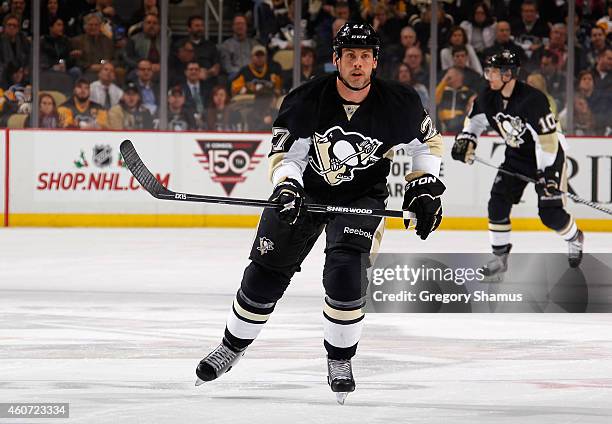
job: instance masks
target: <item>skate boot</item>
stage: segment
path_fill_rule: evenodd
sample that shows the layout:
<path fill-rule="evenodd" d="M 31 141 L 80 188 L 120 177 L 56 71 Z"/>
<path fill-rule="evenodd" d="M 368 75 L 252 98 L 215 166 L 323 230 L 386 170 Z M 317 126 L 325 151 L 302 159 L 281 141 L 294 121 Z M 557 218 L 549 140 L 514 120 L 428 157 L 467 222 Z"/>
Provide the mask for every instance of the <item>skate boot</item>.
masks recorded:
<path fill-rule="evenodd" d="M 493 252 L 494 258 L 485 265 L 482 272 L 485 278 L 484 281 L 494 282 L 498 282 L 503 280 L 505 273 L 507 270 L 508 257 L 513 244 L 508 244 L 503 246 L 493 248 Z"/>
<path fill-rule="evenodd" d="M 583 256 L 583 252 L 584 236 L 582 231 L 578 230 L 576 234 L 572 239 L 568 241 L 568 260 L 570 267 L 575 268 L 579 266 L 581 262 Z"/>
<path fill-rule="evenodd" d="M 209 355 L 202 359 L 196 369 L 197 380 L 194 385 L 198 386 L 208 381 L 212 381 L 231 369 L 239 360 L 243 356 L 245 351 L 234 351 L 228 347 L 222 342 L 217 348 L 212 351 Z"/>
<path fill-rule="evenodd" d="M 328 383 L 331 389 L 336 395 L 337 402 L 342 405 L 344 404 L 345 400 L 349 393 L 355 391 L 355 383 L 352 372 L 351 361 L 350 359 L 336 360 L 327 358 L 328 370 Z"/>

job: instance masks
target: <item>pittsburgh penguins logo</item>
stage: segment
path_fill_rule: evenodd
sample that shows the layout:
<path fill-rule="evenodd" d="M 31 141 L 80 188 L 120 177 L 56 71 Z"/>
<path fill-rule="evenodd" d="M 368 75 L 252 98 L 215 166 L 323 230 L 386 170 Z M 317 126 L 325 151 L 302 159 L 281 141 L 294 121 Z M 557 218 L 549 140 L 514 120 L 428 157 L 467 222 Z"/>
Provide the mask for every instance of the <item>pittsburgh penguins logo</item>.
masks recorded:
<path fill-rule="evenodd" d="M 340 126 L 333 126 L 322 135 L 316 132 L 313 138 L 316 157 L 310 157 L 309 162 L 313 169 L 324 178 L 327 183 L 333 186 L 354 179 L 354 169 L 364 169 L 377 162 L 380 158 L 373 155 L 382 142 L 362 135 L 356 132 L 344 132 Z"/>
<path fill-rule="evenodd" d="M 525 141 L 522 137 L 527 129 L 527 127 L 520 117 L 515 117 L 499 112 L 494 117 L 501 135 L 508 146 L 518 148 Z"/>

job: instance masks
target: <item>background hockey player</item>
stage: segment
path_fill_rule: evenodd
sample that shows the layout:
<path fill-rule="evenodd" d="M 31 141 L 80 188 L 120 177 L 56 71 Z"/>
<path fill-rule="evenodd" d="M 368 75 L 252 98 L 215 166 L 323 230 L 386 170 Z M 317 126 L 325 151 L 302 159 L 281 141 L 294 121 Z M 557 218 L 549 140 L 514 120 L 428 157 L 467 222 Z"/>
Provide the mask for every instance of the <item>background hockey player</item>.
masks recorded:
<path fill-rule="evenodd" d="M 518 80 L 517 76 L 520 65 L 518 57 L 506 50 L 487 58 L 485 66 L 485 76 L 489 84 L 477 97 L 465 121 L 463 129 L 457 136 L 452 151 L 452 157 L 457 160 L 472 164 L 478 137 L 486 128 L 488 123 L 506 142 L 505 157 L 502 168 L 527 176 L 538 181 L 535 188 L 538 196 L 539 215 L 543 224 L 555 231 L 569 243 L 569 266 L 576 267 L 580 264 L 582 256 L 583 234 L 577 227 L 573 217 L 564 210 L 566 199 L 558 190 L 567 191 L 567 176 L 565 159 L 564 138 L 560 132 L 546 97 L 542 92 Z M 498 171 L 494 181 L 488 206 L 489 233 L 495 259 L 487 265 L 486 273 L 498 274 L 506 271 L 508 255 L 511 249 L 510 236 L 511 227 L 510 216 L 512 205 L 519 203 L 527 183 Z"/>
<path fill-rule="evenodd" d="M 270 176 L 274 187 L 271 199 L 282 205 L 277 210 L 267 209 L 262 214 L 248 264 L 228 318 L 222 343 L 197 366 L 198 384 L 215 379 L 231 368 L 257 336 L 294 275 L 324 229 L 326 242 L 323 282 L 326 294 L 324 305 L 324 344 L 328 360 L 328 382 L 340 402 L 356 387 L 350 366 L 361 335 L 365 292 L 361 282 L 367 265 L 361 261 L 362 255 L 376 250 L 380 244 L 384 222 L 381 218 L 345 215 L 327 216 L 303 212 L 304 201 L 361 208 L 383 208 L 388 195 L 386 181 L 394 151 L 402 147 L 413 156 L 413 170 L 409 175 L 403 208 L 416 214 L 416 234 L 424 239 L 439 226 L 442 214 L 440 197 L 446 188 L 438 178 L 442 151 L 442 140 L 413 89 L 374 78 L 380 46 L 379 37 L 370 25 L 348 23 L 341 28 L 334 39 L 333 60 L 339 72 L 309 81 L 290 93 L 284 100 L 273 128 L 272 150 L 270 154 Z"/>

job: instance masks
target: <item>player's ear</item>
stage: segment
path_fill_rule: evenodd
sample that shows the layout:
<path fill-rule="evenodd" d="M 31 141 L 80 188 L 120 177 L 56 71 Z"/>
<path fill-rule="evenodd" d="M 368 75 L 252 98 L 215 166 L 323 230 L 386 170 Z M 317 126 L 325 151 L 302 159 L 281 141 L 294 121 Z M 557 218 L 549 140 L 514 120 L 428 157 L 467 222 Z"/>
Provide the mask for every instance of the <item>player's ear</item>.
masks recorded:
<path fill-rule="evenodd" d="M 377 67 L 378 62 L 376 58 L 374 58 L 373 61 L 373 69 L 376 69 Z"/>
<path fill-rule="evenodd" d="M 335 52 L 333 52 L 332 55 L 332 63 L 335 65 L 337 65 L 337 62 L 338 58 Z"/>

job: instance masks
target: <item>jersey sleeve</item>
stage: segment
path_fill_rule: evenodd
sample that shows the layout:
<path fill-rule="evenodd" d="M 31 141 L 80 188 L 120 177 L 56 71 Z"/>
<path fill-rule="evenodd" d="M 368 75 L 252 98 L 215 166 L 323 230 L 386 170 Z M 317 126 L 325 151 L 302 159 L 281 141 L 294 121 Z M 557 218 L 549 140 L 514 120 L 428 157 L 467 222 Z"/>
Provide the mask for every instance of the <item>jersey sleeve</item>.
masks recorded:
<path fill-rule="evenodd" d="M 479 100 L 480 94 L 479 97 L 475 98 L 469 111 L 464 121 L 463 129 L 462 129 L 461 133 L 466 133 L 474 136 L 473 138 L 475 139 L 481 135 L 486 129 L 488 125 L 488 121 L 485 113 Z"/>
<path fill-rule="evenodd" d="M 560 140 L 557 122 L 554 114 L 551 110 L 547 97 L 542 92 L 537 92 L 529 102 L 529 108 L 527 114 L 527 126 L 535 142 L 535 153 L 537 166 L 539 170 L 543 170 L 554 163 L 558 150 Z"/>

